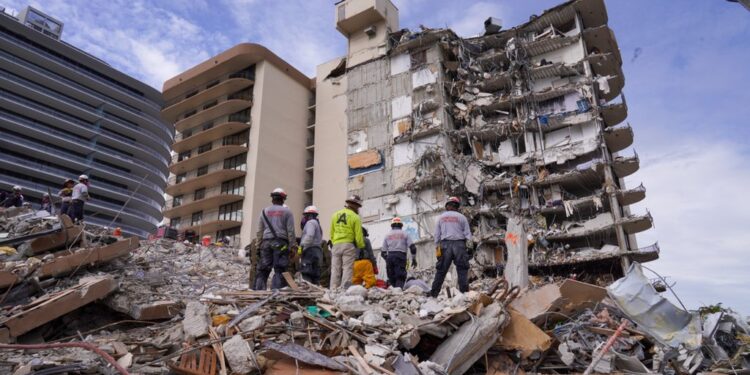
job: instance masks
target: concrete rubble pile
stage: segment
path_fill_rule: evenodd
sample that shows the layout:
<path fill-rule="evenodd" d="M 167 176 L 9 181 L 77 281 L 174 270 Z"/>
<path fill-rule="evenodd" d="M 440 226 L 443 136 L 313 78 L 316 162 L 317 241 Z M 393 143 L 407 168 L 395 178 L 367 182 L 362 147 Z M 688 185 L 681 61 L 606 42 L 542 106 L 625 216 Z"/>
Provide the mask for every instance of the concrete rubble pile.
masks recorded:
<path fill-rule="evenodd" d="M 144 241 L 114 237 L 101 231 L 75 226 L 81 233 L 79 240 L 58 239 L 59 231 L 35 238 L 36 228 L 12 239 L 15 252 L 3 253 L 0 280 L 4 280 L 0 309 L 0 372 L 11 374 L 49 373 L 230 374 L 346 374 L 503 374 L 531 372 L 542 373 L 661 373 L 684 374 L 750 371 L 750 329 L 744 319 L 730 310 L 718 308 L 694 313 L 677 308 L 656 292 L 635 262 L 625 276 L 606 288 L 569 279 L 557 282 L 539 282 L 523 292 L 501 278 L 479 278 L 472 282 L 470 292 L 463 294 L 450 286 L 437 298 L 425 297 L 423 286 L 369 290 L 359 285 L 332 291 L 284 274 L 291 286 L 275 291 L 247 290 L 248 262 L 236 256 L 237 249 L 187 244 L 164 239 Z M 46 217 L 35 222 L 38 229 L 66 225 L 67 218 Z M 413 273 L 429 282 L 430 271 Z M 14 218 L 0 218 L 0 226 L 5 226 Z M 41 239 L 45 241 L 44 251 L 37 250 Z"/>

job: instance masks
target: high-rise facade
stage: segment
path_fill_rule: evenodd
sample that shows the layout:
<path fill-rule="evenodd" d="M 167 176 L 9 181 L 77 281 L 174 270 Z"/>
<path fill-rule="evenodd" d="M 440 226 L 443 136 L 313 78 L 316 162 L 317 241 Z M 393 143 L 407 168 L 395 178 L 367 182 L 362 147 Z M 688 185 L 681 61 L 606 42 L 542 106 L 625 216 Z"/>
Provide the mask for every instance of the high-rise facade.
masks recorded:
<path fill-rule="evenodd" d="M 393 216 L 401 216 L 405 229 L 419 246 L 420 265 L 435 263 L 432 230 L 448 196 L 457 196 L 463 201 L 462 211 L 470 220 L 478 249 L 473 262 L 481 272 L 495 273 L 509 256 L 527 257 L 530 273 L 541 276 L 574 274 L 593 283 L 619 276 L 629 260 L 649 261 L 658 258 L 658 246 L 637 247 L 634 234 L 652 227 L 651 215 L 632 215 L 627 207 L 645 198 L 644 187 L 627 188 L 623 179 L 639 169 L 639 157 L 619 155 L 633 143 L 632 127 L 623 123 L 627 114 L 621 56 L 613 33 L 607 25 L 607 13 L 603 0 L 573 0 L 548 10 L 524 24 L 504 31 L 488 14 L 483 36 L 462 39 L 449 29 L 398 30 L 398 10 L 387 0 L 344 0 L 336 4 L 336 27 L 348 40 L 348 55 L 319 66 L 316 87 L 317 123 L 316 146 L 337 154 L 315 157 L 315 202 L 325 214 L 338 207 L 346 194 L 359 194 L 365 201 L 359 213 L 375 248 L 379 248 Z"/>
<path fill-rule="evenodd" d="M 250 243 L 257 228 L 260 209 L 270 203 L 270 192 L 277 187 L 285 189 L 289 197 L 286 204 L 298 215 L 312 199 L 312 174 L 314 118 L 314 100 L 311 80 L 306 76 L 264 47 L 256 44 L 240 44 L 164 82 L 163 93 L 165 103 L 162 113 L 163 118 L 173 124 L 176 134 L 167 192 L 170 196 L 164 212 L 172 227 L 181 230 L 194 230 L 198 236 L 208 235 L 214 238 L 230 237 L 233 244 L 244 246 Z"/>
<path fill-rule="evenodd" d="M 16 185 L 20 185 L 27 200 L 37 205 L 44 193 L 51 192 L 54 198 L 66 178 L 77 179 L 80 174 L 88 174 L 91 182 L 90 194 L 92 199 L 86 206 L 86 222 L 97 225 L 121 227 L 124 232 L 146 237 L 162 219 L 163 196 L 168 174 L 168 163 L 173 132 L 160 118 L 161 96 L 158 91 L 119 71 L 102 61 L 61 40 L 63 24 L 30 6 L 16 18 L 0 11 L 0 189 L 7 190 Z"/>

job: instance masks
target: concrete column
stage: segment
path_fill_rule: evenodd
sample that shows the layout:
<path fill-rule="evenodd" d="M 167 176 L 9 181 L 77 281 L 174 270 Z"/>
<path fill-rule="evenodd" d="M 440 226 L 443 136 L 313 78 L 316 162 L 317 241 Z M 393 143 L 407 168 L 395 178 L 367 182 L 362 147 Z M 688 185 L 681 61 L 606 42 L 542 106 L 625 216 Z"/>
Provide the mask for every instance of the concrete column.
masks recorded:
<path fill-rule="evenodd" d="M 505 237 L 505 242 L 508 253 L 507 256 L 507 262 L 505 272 L 505 277 L 511 286 L 517 286 L 523 289 L 528 286 L 529 282 L 528 261 L 528 245 L 526 233 L 523 223 L 523 218 L 519 215 L 515 215 L 508 219 L 507 231 Z"/>

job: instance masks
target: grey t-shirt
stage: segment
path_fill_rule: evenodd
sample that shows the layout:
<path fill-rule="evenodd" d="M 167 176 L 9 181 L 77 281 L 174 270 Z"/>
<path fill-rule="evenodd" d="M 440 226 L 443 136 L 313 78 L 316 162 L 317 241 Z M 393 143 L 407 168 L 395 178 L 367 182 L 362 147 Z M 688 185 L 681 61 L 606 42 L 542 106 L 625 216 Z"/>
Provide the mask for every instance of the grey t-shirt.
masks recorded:
<path fill-rule="evenodd" d="M 445 211 L 438 217 L 434 234 L 434 239 L 436 244 L 443 240 L 464 240 L 471 239 L 470 225 L 464 215 L 455 211 Z"/>
<path fill-rule="evenodd" d="M 306 222 L 304 226 L 302 235 L 300 241 L 300 245 L 304 248 L 311 246 L 320 246 L 322 241 L 322 233 L 320 225 L 318 221 L 311 219 Z"/>
<path fill-rule="evenodd" d="M 294 227 L 294 220 L 293 215 L 288 208 L 280 205 L 273 205 L 264 209 L 266 216 L 276 233 L 276 236 L 281 239 L 287 239 L 290 247 L 296 246 L 296 237 Z M 256 234 L 257 238 L 262 239 L 273 239 L 274 235 L 266 223 L 262 213 L 260 213 L 258 231 Z"/>
<path fill-rule="evenodd" d="M 402 252 L 406 253 L 408 248 L 412 245 L 412 241 L 406 232 L 401 229 L 393 229 L 387 233 L 385 237 L 382 245 L 381 252 Z"/>

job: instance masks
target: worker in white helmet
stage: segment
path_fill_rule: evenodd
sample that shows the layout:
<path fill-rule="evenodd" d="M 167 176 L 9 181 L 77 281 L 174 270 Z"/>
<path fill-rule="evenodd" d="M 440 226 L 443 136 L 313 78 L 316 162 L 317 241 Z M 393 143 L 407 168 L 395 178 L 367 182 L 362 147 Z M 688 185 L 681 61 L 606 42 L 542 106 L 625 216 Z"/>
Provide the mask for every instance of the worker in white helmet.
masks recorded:
<path fill-rule="evenodd" d="M 416 247 L 413 243 L 407 232 L 403 231 L 403 223 L 400 217 L 394 217 L 391 221 L 391 230 L 385 235 L 381 249 L 381 256 L 386 260 L 388 281 L 389 285 L 396 287 L 403 288 L 407 277 L 407 250 L 411 252 L 412 258 L 412 267 L 417 268 L 416 251 Z"/>
<path fill-rule="evenodd" d="M 22 207 L 24 203 L 24 197 L 22 194 L 22 188 L 17 185 L 12 187 L 13 193 L 4 200 L 3 206 L 7 208 L 10 207 Z"/>
<path fill-rule="evenodd" d="M 89 190 L 89 180 L 88 176 L 83 174 L 79 176 L 79 182 L 73 188 L 71 198 L 71 204 L 68 211 L 68 216 L 76 222 L 82 222 L 84 217 L 84 205 L 90 198 L 88 188 Z"/>
<path fill-rule="evenodd" d="M 258 262 L 256 266 L 256 277 L 254 281 L 253 290 L 266 290 L 267 280 L 272 268 L 274 272 L 271 289 L 279 289 L 288 285 L 282 275 L 286 271 L 290 261 L 291 249 L 297 249 L 293 213 L 284 205 L 287 195 L 282 188 L 276 188 L 271 192 L 272 205 L 262 210 L 259 220 L 258 232 L 256 234 L 256 238 L 260 244 Z"/>
<path fill-rule="evenodd" d="M 322 232 L 318 217 L 319 213 L 317 208 L 312 205 L 304 209 L 301 223 L 302 233 L 298 250 L 298 255 L 301 256 L 300 268 L 300 272 L 303 278 L 311 283 L 318 285 L 320 284 L 321 269 L 324 259 L 321 245 L 322 241 Z"/>

